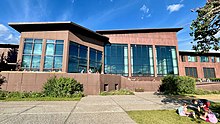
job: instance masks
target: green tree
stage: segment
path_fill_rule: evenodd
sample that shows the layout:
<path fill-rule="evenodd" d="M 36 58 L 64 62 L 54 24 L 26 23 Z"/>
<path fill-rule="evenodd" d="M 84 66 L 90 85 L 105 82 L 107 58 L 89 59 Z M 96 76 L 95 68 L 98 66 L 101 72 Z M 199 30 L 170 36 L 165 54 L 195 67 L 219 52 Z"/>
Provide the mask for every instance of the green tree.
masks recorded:
<path fill-rule="evenodd" d="M 219 45 L 220 37 L 215 34 L 220 33 L 220 1 L 218 0 L 208 0 L 205 6 L 201 8 L 196 9 L 196 11 L 198 14 L 197 19 L 193 21 L 190 27 L 192 31 L 190 34 L 194 39 L 195 40 L 191 43 L 196 43 L 193 47 L 194 50 L 203 52 L 207 52 L 211 49 L 216 50 L 216 51 L 220 49 Z"/>

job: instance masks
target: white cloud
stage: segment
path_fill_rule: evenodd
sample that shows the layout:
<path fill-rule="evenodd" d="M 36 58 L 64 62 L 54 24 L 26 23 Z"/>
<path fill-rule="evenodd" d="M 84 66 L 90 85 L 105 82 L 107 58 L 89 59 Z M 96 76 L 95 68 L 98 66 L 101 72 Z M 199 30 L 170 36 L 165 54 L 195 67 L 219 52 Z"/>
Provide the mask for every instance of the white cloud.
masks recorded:
<path fill-rule="evenodd" d="M 2 24 L 0 24 L 0 34 L 4 32 L 7 32 L 8 30 L 9 29 Z"/>
<path fill-rule="evenodd" d="M 180 10 L 183 6 L 184 8 L 184 5 L 182 4 L 171 4 L 173 5 L 169 5 L 167 8 L 168 12 L 169 10 L 171 14 L 172 12 Z"/>
<path fill-rule="evenodd" d="M 181 3 L 185 0 L 180 0 L 180 4 Z"/>
<path fill-rule="evenodd" d="M 141 13 L 142 11 L 143 13 L 141 17 L 141 19 L 144 19 L 144 17 L 150 17 L 151 16 L 150 9 L 146 7 L 146 5 L 144 3 L 140 9 Z"/>
<path fill-rule="evenodd" d="M 20 40 L 19 36 L 14 35 L 12 31 L 10 31 L 7 27 L 2 24 L 0 24 L 0 43 L 9 44 L 13 43 L 14 44 L 18 44 L 19 38 Z"/>
<path fill-rule="evenodd" d="M 144 13 L 148 13 L 149 12 L 149 8 L 147 8 L 145 4 L 140 8 L 140 12 L 141 11 Z"/>
<path fill-rule="evenodd" d="M 110 2 L 113 2 L 113 0 L 110 0 Z"/>

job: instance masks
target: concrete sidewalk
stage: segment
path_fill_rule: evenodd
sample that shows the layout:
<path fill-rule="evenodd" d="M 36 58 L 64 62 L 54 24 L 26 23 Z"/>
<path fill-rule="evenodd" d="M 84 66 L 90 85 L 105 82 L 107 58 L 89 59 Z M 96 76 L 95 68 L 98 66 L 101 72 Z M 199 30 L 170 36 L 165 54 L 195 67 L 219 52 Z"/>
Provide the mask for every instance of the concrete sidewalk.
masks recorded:
<path fill-rule="evenodd" d="M 34 123 L 38 124 L 51 123 L 56 123 L 63 124 L 67 123 L 80 124 L 100 124 L 98 123 L 107 124 L 131 124 L 135 123 L 127 114 L 125 111 L 138 110 L 148 110 L 169 109 L 173 109 L 178 107 L 178 105 L 171 104 L 165 104 L 160 101 L 164 99 L 164 97 L 153 95 L 153 93 L 136 93 L 136 95 L 110 96 L 88 96 L 83 98 L 79 101 L 47 101 L 25 102 L 26 101 L 18 102 L 0 102 L 0 123 L 5 124 L 14 124 L 12 123 L 21 124 L 25 124 Z"/>

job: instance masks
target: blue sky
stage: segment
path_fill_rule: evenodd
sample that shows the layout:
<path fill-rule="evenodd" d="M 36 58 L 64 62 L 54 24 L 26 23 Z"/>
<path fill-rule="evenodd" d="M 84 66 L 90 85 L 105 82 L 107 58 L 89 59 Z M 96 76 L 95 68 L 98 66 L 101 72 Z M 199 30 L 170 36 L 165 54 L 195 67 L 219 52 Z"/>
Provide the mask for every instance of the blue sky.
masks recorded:
<path fill-rule="evenodd" d="M 144 28 L 162 28 L 183 27 L 184 29 L 177 34 L 178 42 L 180 50 L 184 50 L 191 49 L 190 41 L 193 39 L 189 35 L 190 31 L 189 27 L 193 19 L 196 19 L 197 14 L 192 12 L 191 13 L 191 9 L 204 6 L 207 0 L 0 0 L 0 43 L 18 44 L 20 34 L 8 26 L 8 22 L 27 22 L 50 21 L 71 21 L 83 26 L 92 30 L 117 29 Z"/>

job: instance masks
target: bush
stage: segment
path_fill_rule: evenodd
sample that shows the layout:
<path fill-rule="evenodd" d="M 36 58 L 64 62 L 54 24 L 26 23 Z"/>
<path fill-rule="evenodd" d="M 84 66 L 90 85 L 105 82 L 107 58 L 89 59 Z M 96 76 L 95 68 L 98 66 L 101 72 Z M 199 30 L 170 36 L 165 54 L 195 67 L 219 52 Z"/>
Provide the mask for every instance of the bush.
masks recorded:
<path fill-rule="evenodd" d="M 105 91 L 100 93 L 100 95 L 105 95 L 103 96 L 108 95 L 133 95 L 135 94 L 131 91 L 126 89 L 121 89 L 119 90 L 115 90 L 108 92 Z"/>
<path fill-rule="evenodd" d="M 215 94 L 220 94 L 220 91 L 211 91 L 200 89 L 196 89 L 195 94 L 198 95 L 202 95 Z"/>
<path fill-rule="evenodd" d="M 159 88 L 160 92 L 164 92 L 166 94 L 180 95 L 185 94 L 191 94 L 195 92 L 196 83 L 194 78 L 189 77 L 185 76 L 176 76 L 170 75 L 168 76 L 167 76 L 162 79 L 162 83 Z"/>
<path fill-rule="evenodd" d="M 48 81 L 44 84 L 43 88 L 43 92 L 46 96 L 55 97 L 70 97 L 75 96 L 72 94 L 76 94 L 80 92 L 80 94 L 83 90 L 83 88 L 82 84 L 78 83 L 77 81 L 72 78 L 66 78 L 62 77 L 58 79 L 55 77 L 48 79 Z"/>
<path fill-rule="evenodd" d="M 1 90 L 1 86 L 2 84 L 7 82 L 6 77 L 5 77 L 0 74 L 0 88 Z"/>
<path fill-rule="evenodd" d="M 144 89 L 142 88 L 135 88 L 135 92 L 144 92 Z"/>
<path fill-rule="evenodd" d="M 8 93 L 9 92 L 5 91 L 0 90 L 0 100 L 4 100 L 6 97 Z"/>
<path fill-rule="evenodd" d="M 220 78 L 210 78 L 210 81 L 215 82 L 220 82 Z"/>

